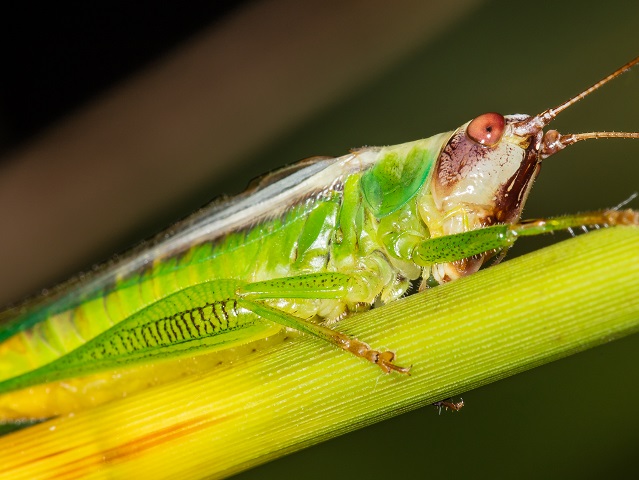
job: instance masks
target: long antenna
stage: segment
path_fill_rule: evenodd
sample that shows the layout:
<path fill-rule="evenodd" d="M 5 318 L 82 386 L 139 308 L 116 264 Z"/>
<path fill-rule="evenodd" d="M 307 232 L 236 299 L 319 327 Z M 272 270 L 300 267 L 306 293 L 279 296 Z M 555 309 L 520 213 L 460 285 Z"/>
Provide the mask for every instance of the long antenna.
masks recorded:
<path fill-rule="evenodd" d="M 514 125 L 514 134 L 525 137 L 535 135 L 553 120 L 558 114 L 609 82 L 627 71 L 631 68 L 639 63 L 639 57 L 636 57 L 587 89 L 556 107 L 548 109 L 537 115 L 527 119 Z M 540 151 L 541 158 L 546 158 L 567 146 L 583 140 L 599 138 L 639 138 L 639 132 L 593 132 L 577 134 L 570 134 L 562 135 L 552 129 L 544 135 Z"/>
<path fill-rule="evenodd" d="M 558 114 L 609 82 L 627 71 L 635 65 L 639 63 L 639 57 L 636 58 L 627 63 L 603 79 L 599 81 L 587 89 L 563 103 L 557 107 L 549 109 L 536 116 L 544 119 L 544 125 L 546 125 L 555 118 Z"/>

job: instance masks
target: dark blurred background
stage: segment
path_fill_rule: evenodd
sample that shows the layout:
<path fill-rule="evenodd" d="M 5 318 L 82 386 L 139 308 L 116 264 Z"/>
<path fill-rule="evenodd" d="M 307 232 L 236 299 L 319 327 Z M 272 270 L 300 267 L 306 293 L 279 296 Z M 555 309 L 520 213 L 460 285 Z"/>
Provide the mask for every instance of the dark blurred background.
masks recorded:
<path fill-rule="evenodd" d="M 212 24 L 220 22 L 230 13 L 249 3 L 245 1 L 218 0 L 214 2 L 190 2 L 188 9 L 176 2 L 124 1 L 66 4 L 43 4 L 36 7 L 25 2 L 15 4 L 2 12 L 5 19 L 1 33 L 3 37 L 3 74 L 0 100 L 2 124 L 0 149 L 3 153 L 22 144 L 40 133 L 61 118 L 94 99 L 99 93 L 114 86 L 139 70 L 150 65 L 171 50 Z"/>
<path fill-rule="evenodd" d="M 449 130 L 483 112 L 535 113 L 560 103 L 639 54 L 639 4 L 619 0 L 517 4 L 503 0 L 489 1 L 420 2 L 256 0 L 177 3 L 127 2 L 38 7 L 19 4 L 3 12 L 3 63 L 0 89 L 0 303 L 15 301 L 102 261 L 182 217 L 218 195 L 238 193 L 252 177 L 309 155 L 343 155 L 352 146 L 399 143 Z M 389 476 L 563 478 L 598 478 L 632 472 L 639 427 L 637 372 L 639 340 L 636 335 L 465 394 L 466 407 L 460 414 L 438 414 L 434 409 L 422 409 L 353 433 L 247 472 L 239 478 Z M 614 206 L 639 190 L 639 143 L 630 141 L 593 141 L 577 145 L 548 160 L 528 202 L 525 217 L 536 217 Z M 564 113 L 552 126 L 563 132 L 639 129 L 639 68 Z M 557 235 L 547 239 L 526 239 L 511 252 L 515 255 L 565 238 Z"/>

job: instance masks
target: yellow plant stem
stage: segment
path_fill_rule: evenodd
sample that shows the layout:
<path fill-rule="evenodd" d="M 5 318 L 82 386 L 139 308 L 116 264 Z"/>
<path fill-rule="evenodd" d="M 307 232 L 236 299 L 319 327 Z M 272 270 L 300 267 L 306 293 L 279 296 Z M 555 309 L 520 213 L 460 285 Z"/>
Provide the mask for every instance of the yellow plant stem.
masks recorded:
<path fill-rule="evenodd" d="M 59 417 L 0 438 L 0 476 L 8 478 L 140 478 L 185 478 L 223 477 L 362 426 L 416 408 L 636 331 L 639 326 L 639 229 L 630 227 L 594 232 L 501 264 L 464 279 L 399 301 L 382 308 L 343 320 L 338 328 L 377 347 L 395 350 L 399 365 L 412 365 L 411 376 L 382 373 L 378 368 L 313 338 L 296 336 L 202 375 L 187 377 L 102 406 Z M 380 453 L 384 450 L 385 440 L 380 438 Z M 401 437 L 392 442 L 401 445 Z"/>

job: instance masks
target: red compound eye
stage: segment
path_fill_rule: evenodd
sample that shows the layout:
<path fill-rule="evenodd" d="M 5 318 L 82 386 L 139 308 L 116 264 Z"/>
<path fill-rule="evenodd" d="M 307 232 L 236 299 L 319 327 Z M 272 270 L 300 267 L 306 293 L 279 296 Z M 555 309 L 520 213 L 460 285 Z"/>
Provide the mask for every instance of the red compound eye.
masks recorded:
<path fill-rule="evenodd" d="M 482 145 L 491 146 L 497 144 L 500 140 L 504 132 L 505 124 L 505 120 L 503 116 L 497 113 L 491 113 L 493 112 L 480 115 L 470 122 L 467 128 L 466 132 L 469 138 Z"/>

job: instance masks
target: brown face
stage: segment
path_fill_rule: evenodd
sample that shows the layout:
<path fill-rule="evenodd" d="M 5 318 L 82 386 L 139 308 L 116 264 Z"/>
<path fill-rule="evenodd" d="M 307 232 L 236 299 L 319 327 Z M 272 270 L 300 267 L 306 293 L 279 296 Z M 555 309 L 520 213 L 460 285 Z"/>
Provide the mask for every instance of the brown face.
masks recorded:
<path fill-rule="evenodd" d="M 518 221 L 532 183 L 540 168 L 539 149 L 542 133 L 525 136 L 515 135 L 513 126 L 529 118 L 524 115 L 503 116 L 496 113 L 487 113 L 478 117 L 455 132 L 443 149 L 436 164 L 431 182 L 430 197 L 421 203 L 422 216 L 430 231 L 432 236 L 448 235 L 468 231 L 498 223 L 512 223 Z M 478 270 L 493 252 L 438 267 L 440 271 L 436 276 L 445 281 L 467 275 Z"/>
<path fill-rule="evenodd" d="M 454 133 L 440 155 L 435 168 L 431 189 L 435 202 L 444 215 L 451 215 L 457 210 L 467 215 L 471 213 L 476 219 L 475 225 L 471 225 L 471 229 L 495 223 L 510 223 L 516 221 L 520 215 L 532 182 L 539 170 L 538 138 L 523 138 L 513 134 L 511 126 L 527 117 L 518 115 L 504 117 L 496 113 L 488 113 L 478 117 Z"/>

